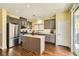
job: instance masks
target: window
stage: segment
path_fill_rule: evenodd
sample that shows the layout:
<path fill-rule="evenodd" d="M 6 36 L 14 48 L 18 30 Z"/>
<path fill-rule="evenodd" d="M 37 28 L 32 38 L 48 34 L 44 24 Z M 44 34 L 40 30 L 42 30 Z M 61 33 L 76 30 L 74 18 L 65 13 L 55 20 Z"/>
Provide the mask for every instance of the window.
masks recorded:
<path fill-rule="evenodd" d="M 44 29 L 44 25 L 42 24 L 35 24 L 34 26 L 34 30 L 36 30 L 40 31 Z"/>

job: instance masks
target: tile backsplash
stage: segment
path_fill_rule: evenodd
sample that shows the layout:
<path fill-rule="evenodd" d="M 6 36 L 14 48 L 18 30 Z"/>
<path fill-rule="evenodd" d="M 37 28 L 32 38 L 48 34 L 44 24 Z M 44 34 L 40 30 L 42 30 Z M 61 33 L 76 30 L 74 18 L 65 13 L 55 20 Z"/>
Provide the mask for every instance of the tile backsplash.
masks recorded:
<path fill-rule="evenodd" d="M 46 29 L 42 30 L 34 30 L 35 33 L 44 34 L 51 34 L 51 29 Z M 26 32 L 27 30 L 27 33 L 32 33 L 33 30 L 31 29 L 21 29 L 21 32 Z M 53 33 L 55 33 L 55 30 L 53 30 Z"/>

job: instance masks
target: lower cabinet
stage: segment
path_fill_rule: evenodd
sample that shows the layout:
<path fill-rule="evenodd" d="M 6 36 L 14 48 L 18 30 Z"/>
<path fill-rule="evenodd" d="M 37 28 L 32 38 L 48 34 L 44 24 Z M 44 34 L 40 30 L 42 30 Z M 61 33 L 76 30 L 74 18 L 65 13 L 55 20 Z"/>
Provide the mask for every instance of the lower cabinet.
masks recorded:
<path fill-rule="evenodd" d="M 30 50 L 37 53 L 42 54 L 45 48 L 45 40 L 44 39 L 36 38 L 29 37 L 23 36 L 22 39 L 23 44 L 22 42 L 22 48 L 29 50 Z"/>
<path fill-rule="evenodd" d="M 32 51 L 40 53 L 40 39 L 34 38 L 30 38 L 29 43 L 29 47 Z"/>
<path fill-rule="evenodd" d="M 46 34 L 45 36 L 45 40 L 46 42 L 55 43 L 56 41 L 56 35 L 54 34 Z"/>
<path fill-rule="evenodd" d="M 52 43 L 56 43 L 56 35 L 55 34 L 51 34 L 50 37 L 50 42 Z"/>
<path fill-rule="evenodd" d="M 22 38 L 22 44 L 23 42 L 22 47 L 24 48 L 28 48 L 28 50 L 30 46 L 29 45 L 29 40 L 26 40 L 26 37 L 22 37 L 21 40 Z"/>
<path fill-rule="evenodd" d="M 46 42 L 50 42 L 50 35 L 48 34 L 45 35 L 45 40 Z"/>

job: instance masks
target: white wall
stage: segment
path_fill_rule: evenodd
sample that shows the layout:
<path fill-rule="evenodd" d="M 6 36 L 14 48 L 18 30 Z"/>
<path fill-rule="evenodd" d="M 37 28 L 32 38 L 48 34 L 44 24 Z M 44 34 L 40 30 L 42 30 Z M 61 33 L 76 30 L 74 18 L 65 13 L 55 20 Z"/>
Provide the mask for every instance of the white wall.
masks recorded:
<path fill-rule="evenodd" d="M 55 16 L 51 17 L 46 19 L 44 18 L 34 21 L 31 20 L 32 24 L 32 29 L 35 30 L 36 29 L 35 24 L 42 24 L 41 28 L 42 30 L 43 31 L 39 31 L 43 34 L 50 34 L 51 29 L 44 29 L 44 20 L 56 19 L 55 18 Z M 54 30 L 55 32 L 55 29 Z"/>
<path fill-rule="evenodd" d="M 14 17 L 18 19 L 19 19 L 19 17 L 12 15 L 9 13 L 8 13 L 6 9 L 0 9 L 0 48 L 2 49 L 6 49 L 7 47 L 7 41 L 6 32 L 6 28 L 7 24 L 6 26 L 7 20 L 7 15 L 12 16 L 10 17 Z"/>
<path fill-rule="evenodd" d="M 6 42 L 6 17 L 7 13 L 5 9 L 0 9 L 0 48 L 2 49 L 6 49 L 6 45 L 7 47 Z"/>
<path fill-rule="evenodd" d="M 2 9 L 0 9 L 0 48 L 2 48 Z"/>
<path fill-rule="evenodd" d="M 7 11 L 4 9 L 2 9 L 2 49 L 6 49 L 7 47 L 7 43 L 6 45 L 7 41 L 6 32 L 6 28 L 7 24 L 6 26 L 7 20 Z"/>
<path fill-rule="evenodd" d="M 70 47 L 70 40 L 71 42 L 70 33 L 71 33 L 70 30 L 70 23 L 71 25 L 70 20 L 70 13 L 68 12 L 60 12 L 62 13 L 57 13 L 56 16 L 56 45 L 60 45 Z"/>

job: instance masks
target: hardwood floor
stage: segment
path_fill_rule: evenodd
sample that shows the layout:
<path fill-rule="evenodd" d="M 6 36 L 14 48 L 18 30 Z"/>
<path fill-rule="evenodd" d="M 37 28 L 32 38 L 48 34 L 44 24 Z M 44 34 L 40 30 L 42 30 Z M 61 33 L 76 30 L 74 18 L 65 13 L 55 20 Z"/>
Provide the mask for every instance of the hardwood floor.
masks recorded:
<path fill-rule="evenodd" d="M 60 46 L 55 46 L 54 44 L 46 43 L 45 50 L 43 54 L 41 55 L 35 53 L 31 51 L 26 50 L 21 48 L 21 46 L 17 46 L 13 48 L 11 48 L 7 50 L 0 50 L 0 56 L 73 56 L 73 55 L 68 48 Z"/>

